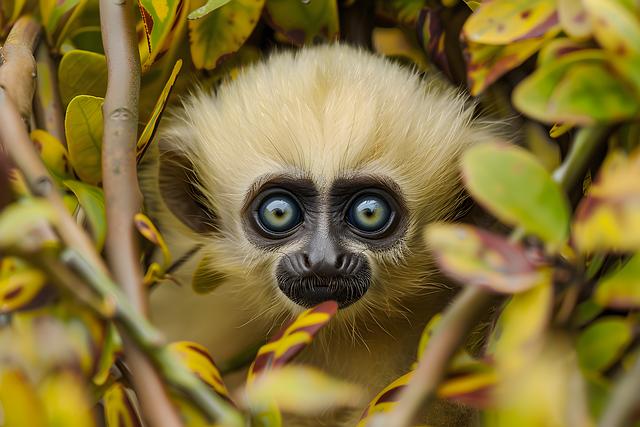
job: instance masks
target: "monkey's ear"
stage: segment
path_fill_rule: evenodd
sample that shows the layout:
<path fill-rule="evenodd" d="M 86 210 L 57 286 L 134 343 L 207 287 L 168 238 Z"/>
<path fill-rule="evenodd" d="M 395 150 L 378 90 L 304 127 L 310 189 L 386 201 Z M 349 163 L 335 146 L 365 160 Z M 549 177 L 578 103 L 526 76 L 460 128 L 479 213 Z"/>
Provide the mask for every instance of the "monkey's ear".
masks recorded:
<path fill-rule="evenodd" d="M 185 156 L 174 151 L 164 151 L 160 155 L 158 184 L 161 196 L 169 210 L 182 222 L 191 229 L 199 233 L 206 233 L 218 231 L 217 215 L 208 205 L 205 197 L 200 190 L 200 185 L 192 164 Z"/>

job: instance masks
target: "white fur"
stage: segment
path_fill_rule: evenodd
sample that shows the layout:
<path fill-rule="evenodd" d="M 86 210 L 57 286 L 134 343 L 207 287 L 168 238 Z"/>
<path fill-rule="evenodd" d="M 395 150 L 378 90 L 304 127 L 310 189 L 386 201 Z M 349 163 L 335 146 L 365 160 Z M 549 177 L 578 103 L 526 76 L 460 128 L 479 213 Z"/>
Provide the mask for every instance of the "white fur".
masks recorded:
<path fill-rule="evenodd" d="M 200 333 L 191 333 L 212 349 L 214 356 L 230 354 L 219 347 L 231 348 L 263 334 L 273 326 L 301 310 L 278 290 L 273 273 L 281 253 L 292 249 L 287 247 L 273 253 L 254 247 L 244 235 L 240 214 L 247 190 L 260 178 L 283 172 L 312 179 L 322 194 L 335 179 L 361 175 L 385 176 L 398 184 L 410 213 L 409 226 L 403 241 L 387 252 L 372 252 L 354 243 L 351 249 L 364 251 L 374 272 L 374 282 L 364 298 L 342 312 L 332 326 L 306 352 L 304 360 L 364 385 L 372 393 L 409 368 L 422 325 L 449 300 L 451 292 L 435 272 L 420 235 L 426 223 L 453 218 L 462 199 L 457 163 L 459 156 L 469 145 L 495 138 L 490 124 L 472 120 L 473 106 L 466 97 L 434 78 L 425 78 L 382 57 L 341 45 L 331 45 L 275 54 L 262 63 L 247 68 L 235 80 L 222 85 L 215 94 L 197 90 L 162 123 L 159 137 L 162 150 L 179 152 L 192 161 L 208 203 L 218 215 L 220 234 L 196 234 L 173 218 L 158 196 L 155 169 L 157 153 L 152 153 L 142 181 L 148 205 L 175 253 L 197 244 L 203 245 L 202 253 L 213 259 L 212 268 L 230 278 L 223 288 L 198 302 L 184 291 L 160 289 L 160 295 L 154 295 L 154 316 L 173 336 L 190 336 L 184 325 L 200 328 Z M 253 318 L 243 329 L 238 326 Z"/>

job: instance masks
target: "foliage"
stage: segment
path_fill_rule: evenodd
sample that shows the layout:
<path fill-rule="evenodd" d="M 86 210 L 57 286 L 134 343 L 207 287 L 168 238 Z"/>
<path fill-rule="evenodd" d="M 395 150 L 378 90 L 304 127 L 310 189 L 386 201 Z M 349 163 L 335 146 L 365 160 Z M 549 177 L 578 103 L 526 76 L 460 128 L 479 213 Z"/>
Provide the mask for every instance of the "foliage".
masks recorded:
<path fill-rule="evenodd" d="M 426 72 L 440 72 L 453 83 L 465 86 L 483 111 L 525 130 L 519 134 L 526 148 L 499 142 L 472 147 L 462 158 L 459 173 L 470 196 L 500 224 L 487 230 L 471 224 L 430 224 L 423 234 L 441 271 L 464 287 L 476 287 L 504 298 L 482 352 L 461 348 L 451 358 L 435 396 L 479 409 L 487 426 L 590 426 L 619 416 L 628 423 L 640 421 L 638 411 L 618 414 L 626 401 L 637 404 L 640 283 L 640 4 L 629 0 L 395 0 L 391 1 L 283 0 L 138 0 L 136 28 L 143 73 L 136 160 L 142 161 L 173 91 L 181 94 L 195 78 L 209 86 L 233 78 L 271 46 L 294 47 L 343 39 L 362 31 L 374 50 Z M 57 239 L 65 220 L 49 201 L 34 196 L 23 173 L 13 169 L 9 186 L 0 180 L 0 195 L 11 192 L 12 203 L 0 211 L 0 415 L 7 426 L 140 426 L 142 422 L 123 355 L 123 322 L 146 338 L 146 353 L 154 352 L 156 364 L 176 362 L 198 377 L 198 383 L 256 426 L 282 426 L 282 412 L 315 413 L 335 407 L 364 407 L 358 426 L 377 425 L 393 412 L 416 371 L 406 372 L 366 405 L 358 388 L 313 369 L 289 363 L 335 315 L 338 306 L 330 301 L 307 311 L 257 351 L 244 388 L 234 395 L 205 348 L 191 341 L 160 345 L 153 330 L 140 317 L 128 316 L 107 278 L 95 271 L 66 280 L 52 273 L 71 258 Z M 30 138 L 72 216 L 85 227 L 98 254 L 102 251 L 107 231 L 102 165 L 103 107 L 108 71 L 100 30 L 97 0 L 0 0 L 0 34 L 4 40 L 20 16 L 35 15 L 54 64 L 51 70 L 38 55 L 39 89 L 35 99 L 49 105 L 52 93 L 59 94 L 63 134 L 56 134 L 43 117 L 34 117 Z M 146 290 L 167 281 L 175 264 L 163 238 L 151 219 L 140 213 L 132 220 L 146 247 L 142 261 Z M 187 426 L 214 425 L 191 395 L 173 387 L 170 396 Z M 434 349 L 444 313 L 433 318 L 423 333 L 416 360 Z M 199 292 L 211 291 L 222 281 L 197 269 L 192 286 Z M 355 11 L 370 19 L 369 26 L 339 19 Z M 177 384 L 177 377 L 163 371 L 168 386 Z M 624 392 L 629 381 L 635 393 Z M 148 257 L 155 248 L 160 257 Z"/>

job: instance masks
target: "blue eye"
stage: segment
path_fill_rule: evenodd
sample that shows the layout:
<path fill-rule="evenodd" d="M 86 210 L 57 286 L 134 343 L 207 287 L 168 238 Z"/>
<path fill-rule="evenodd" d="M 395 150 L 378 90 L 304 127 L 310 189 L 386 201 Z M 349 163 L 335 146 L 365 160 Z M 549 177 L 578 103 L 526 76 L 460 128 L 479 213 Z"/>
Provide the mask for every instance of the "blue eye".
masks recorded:
<path fill-rule="evenodd" d="M 392 209 L 385 199 L 376 195 L 362 195 L 354 200 L 348 211 L 347 218 L 348 222 L 360 230 L 368 233 L 381 231 L 385 228 L 392 218 Z"/>
<path fill-rule="evenodd" d="M 266 198 L 260 205 L 257 212 L 260 223 L 266 230 L 276 233 L 286 232 L 297 226 L 302 220 L 302 211 L 298 203 L 291 196 L 284 194 L 275 194 Z"/>

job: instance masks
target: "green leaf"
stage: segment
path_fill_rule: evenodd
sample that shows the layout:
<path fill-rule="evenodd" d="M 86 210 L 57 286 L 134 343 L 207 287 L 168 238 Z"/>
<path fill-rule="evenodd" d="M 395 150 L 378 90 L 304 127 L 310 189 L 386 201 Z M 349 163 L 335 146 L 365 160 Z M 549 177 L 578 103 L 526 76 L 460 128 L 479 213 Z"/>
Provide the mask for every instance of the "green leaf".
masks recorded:
<path fill-rule="evenodd" d="M 136 149 L 136 157 L 138 162 L 140 162 L 153 138 L 160 122 L 160 119 L 164 111 L 166 104 L 182 66 L 182 60 L 178 60 L 174 66 L 172 72 L 161 93 L 155 105 L 150 118 L 145 127 L 137 142 Z"/>
<path fill-rule="evenodd" d="M 375 1 L 375 14 L 387 20 L 393 21 L 398 23 L 405 27 L 411 28 L 415 27 L 420 13 L 428 4 L 427 0 L 384 0 L 384 1 Z"/>
<path fill-rule="evenodd" d="M 206 255 L 199 261 L 199 262 L 192 276 L 192 287 L 195 292 L 201 294 L 210 293 L 224 283 L 227 278 L 227 275 L 216 270 L 212 267 L 216 265 L 213 259 Z"/>
<path fill-rule="evenodd" d="M 577 341 L 576 346 L 580 367 L 585 371 L 600 372 L 605 370 L 618 360 L 632 339 L 632 326 L 630 322 L 620 317 L 610 316 L 596 321 L 580 334 Z"/>
<path fill-rule="evenodd" d="M 232 0 L 207 0 L 207 2 L 205 5 L 198 8 L 189 13 L 188 19 L 192 20 L 201 18 L 205 16 L 211 12 L 223 6 Z"/>
<path fill-rule="evenodd" d="M 190 49 L 193 62 L 196 68 L 211 70 L 217 67 L 231 54 L 235 52 L 242 46 L 254 29 L 260 17 L 265 0 L 234 0 L 199 19 L 188 21 Z"/>
<path fill-rule="evenodd" d="M 103 397 L 103 404 L 104 417 L 107 427 L 142 427 L 142 423 L 138 416 L 133 403 L 122 385 L 116 382 L 108 388 Z"/>
<path fill-rule="evenodd" d="M 521 40 L 541 37 L 549 31 L 557 29 L 558 23 L 555 0 L 496 0 L 489 2 L 482 2 L 479 8 L 469 17 L 463 28 L 463 33 L 467 40 L 478 43 L 497 45 L 504 45 Z"/>
<path fill-rule="evenodd" d="M 23 9 L 27 2 L 27 0 L 0 0 L 0 26 L 5 27 L 9 25 L 14 23 L 20 15 Z"/>
<path fill-rule="evenodd" d="M 339 33 L 338 9 L 336 0 L 309 1 L 291 0 L 267 0 L 265 7 L 265 18 L 268 24 L 290 43 L 300 46 L 321 41 L 330 41 L 337 40 Z"/>
<path fill-rule="evenodd" d="M 101 171 L 101 144 L 103 128 L 102 106 L 103 102 L 102 98 L 85 95 L 81 95 L 72 99 L 68 106 L 65 121 L 65 128 L 70 160 L 77 175 L 86 183 L 96 185 L 102 181 Z"/>
<path fill-rule="evenodd" d="M 584 125 L 608 121 L 619 121 L 635 117 L 640 113 L 640 101 L 637 97 L 632 86 L 615 73 L 604 52 L 595 50 L 585 50 L 565 55 L 558 60 L 543 66 L 521 82 L 514 90 L 512 100 L 516 108 L 526 115 L 545 123 L 566 122 Z"/>
<path fill-rule="evenodd" d="M 107 382 L 111 373 L 111 369 L 117 358 L 123 355 L 121 338 L 114 324 L 112 323 L 108 323 L 106 329 L 103 347 L 96 365 L 96 369 L 92 379 L 93 383 L 100 387 Z"/>
<path fill-rule="evenodd" d="M 72 180 L 67 180 L 62 183 L 75 194 L 81 206 L 86 214 L 91 228 L 92 234 L 97 250 L 101 251 L 103 247 L 106 235 L 107 226 L 105 208 L 104 194 L 101 188 L 88 184 Z"/>
<path fill-rule="evenodd" d="M 179 9 L 185 7 L 185 0 L 138 0 L 138 4 L 144 27 L 147 44 L 146 48 L 141 45 L 140 50 L 143 70 L 147 70 L 166 49 L 168 40 L 171 41 L 173 32 L 177 30 L 178 25 L 174 25 L 180 17 Z"/>
<path fill-rule="evenodd" d="M 59 48 L 71 27 L 71 25 L 78 16 L 87 3 L 87 0 L 39 0 L 39 10 L 43 25 L 49 41 L 52 46 Z"/>
<path fill-rule="evenodd" d="M 635 15 L 617 0 L 583 0 L 592 22 L 594 35 L 600 45 L 620 56 L 627 56 L 640 55 L 640 21 L 637 15 Z"/>
<path fill-rule="evenodd" d="M 43 223 L 48 223 L 57 224 L 58 220 L 58 216 L 55 210 L 48 201 L 41 199 L 28 199 L 23 202 L 11 204 L 0 212 L 0 248 L 5 248 L 17 246 L 24 242 L 26 234 Z"/>
<path fill-rule="evenodd" d="M 615 151 L 608 155 L 600 170 L 600 174 L 592 184 L 586 197 L 582 199 L 576 210 L 572 233 L 575 246 L 583 253 L 590 253 L 596 251 L 626 251 L 631 252 L 640 251 L 640 216 L 638 208 L 640 201 L 640 150 L 636 150 L 630 157 Z"/>
<path fill-rule="evenodd" d="M 330 377 L 316 368 L 307 367 L 296 365 L 288 365 L 271 370 L 263 374 L 254 382 L 248 384 L 245 397 L 246 403 L 250 409 L 261 411 L 273 404 L 285 412 L 299 414 L 317 414 L 330 409 L 341 407 L 356 407 L 362 403 L 362 391 L 355 385 Z"/>
<path fill-rule="evenodd" d="M 549 267 L 535 265 L 530 259 L 524 247 L 511 243 L 500 236 L 471 226 L 458 224 L 443 224 L 435 223 L 428 226 L 425 233 L 426 240 L 441 270 L 462 284 L 469 286 L 481 286 L 495 292 L 511 294 L 525 291 L 537 285 L 551 283 L 552 271 Z"/>
<path fill-rule="evenodd" d="M 603 306 L 619 309 L 636 309 L 640 307 L 640 254 L 636 254 L 621 268 L 602 279 L 595 292 L 595 299 L 597 303 Z"/>
<path fill-rule="evenodd" d="M 558 247 L 567 239 L 570 212 L 568 201 L 560 188 L 545 169 L 531 154 L 516 146 L 499 143 L 487 143 L 474 146 L 465 153 L 462 159 L 462 169 L 465 185 L 473 197 L 499 219 L 506 224 L 522 227 L 525 231 L 536 235 L 551 246 Z"/>
<path fill-rule="evenodd" d="M 89 95 L 97 97 L 104 97 L 106 92 L 107 80 L 107 66 L 105 56 L 101 54 L 82 50 L 72 50 L 65 54 L 60 62 L 58 73 L 61 99 L 66 106 L 75 97 L 81 95 Z"/>
<path fill-rule="evenodd" d="M 68 154 L 66 149 L 59 140 L 44 130 L 36 129 L 31 132 L 30 137 L 40 154 L 41 159 L 51 174 L 60 179 L 71 178 L 73 174 L 69 163 Z"/>
<path fill-rule="evenodd" d="M 544 166 L 547 171 L 552 172 L 561 164 L 561 154 L 559 145 L 554 141 L 550 140 L 547 133 L 543 128 L 543 127 L 532 122 L 525 123 L 524 131 L 524 135 L 527 146 L 530 152 L 535 155 L 538 160 Z"/>

